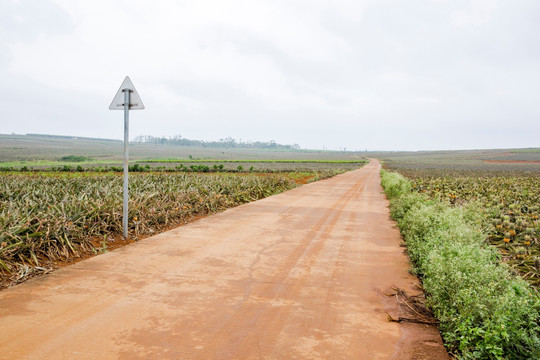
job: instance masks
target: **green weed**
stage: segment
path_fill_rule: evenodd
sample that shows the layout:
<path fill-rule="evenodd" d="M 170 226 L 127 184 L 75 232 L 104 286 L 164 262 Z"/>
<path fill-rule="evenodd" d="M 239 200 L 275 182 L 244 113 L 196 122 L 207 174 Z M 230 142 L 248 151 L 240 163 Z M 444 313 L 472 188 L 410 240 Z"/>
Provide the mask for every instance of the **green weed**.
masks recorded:
<path fill-rule="evenodd" d="M 391 214 L 398 223 L 416 272 L 422 278 L 429 305 L 440 322 L 440 329 L 449 351 L 463 359 L 536 359 L 540 357 L 540 299 L 537 292 L 520 278 L 513 275 L 508 266 L 500 262 L 499 252 L 486 243 L 486 235 L 483 231 L 483 210 L 478 204 L 472 203 L 466 206 L 454 207 L 445 202 L 428 198 L 422 195 L 410 193 L 411 183 L 399 174 L 382 171 L 382 184 L 391 203 Z"/>

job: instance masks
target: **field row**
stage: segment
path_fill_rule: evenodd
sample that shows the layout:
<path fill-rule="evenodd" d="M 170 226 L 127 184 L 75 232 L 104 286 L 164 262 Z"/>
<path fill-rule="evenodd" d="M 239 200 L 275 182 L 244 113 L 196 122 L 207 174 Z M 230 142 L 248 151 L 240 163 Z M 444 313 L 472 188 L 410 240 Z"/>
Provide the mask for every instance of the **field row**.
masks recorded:
<path fill-rule="evenodd" d="M 198 160 L 182 161 L 170 160 L 153 160 L 137 161 L 129 165 L 129 171 L 134 172 L 232 172 L 236 173 L 241 172 L 264 172 L 268 173 L 279 172 L 314 171 L 331 171 L 336 170 L 347 171 L 355 169 L 364 165 L 367 161 L 298 161 L 288 160 L 257 161 L 253 160 L 237 161 L 218 161 Z M 67 161 L 55 164 L 50 162 L 15 166 L 11 165 L 0 164 L 0 172 L 35 172 L 39 171 L 52 172 L 123 172 L 123 166 L 103 163 L 81 162 L 80 163 Z"/>

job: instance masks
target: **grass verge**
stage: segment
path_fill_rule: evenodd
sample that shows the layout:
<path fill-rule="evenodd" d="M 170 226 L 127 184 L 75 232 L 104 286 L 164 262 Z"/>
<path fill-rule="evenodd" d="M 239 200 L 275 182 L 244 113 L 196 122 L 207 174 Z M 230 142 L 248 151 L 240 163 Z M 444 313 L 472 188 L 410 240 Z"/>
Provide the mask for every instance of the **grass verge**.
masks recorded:
<path fill-rule="evenodd" d="M 473 202 L 456 208 L 438 200 L 431 200 L 420 194 L 411 192 L 411 183 L 399 174 L 381 171 L 382 185 L 390 201 L 391 215 L 398 223 L 416 272 L 422 280 L 429 305 L 440 322 L 440 329 L 445 343 L 450 353 L 462 359 L 540 359 L 540 299 L 537 292 L 524 281 L 513 274 L 508 266 L 500 262 L 500 256 L 497 250 L 488 245 L 482 227 L 482 209 Z"/>

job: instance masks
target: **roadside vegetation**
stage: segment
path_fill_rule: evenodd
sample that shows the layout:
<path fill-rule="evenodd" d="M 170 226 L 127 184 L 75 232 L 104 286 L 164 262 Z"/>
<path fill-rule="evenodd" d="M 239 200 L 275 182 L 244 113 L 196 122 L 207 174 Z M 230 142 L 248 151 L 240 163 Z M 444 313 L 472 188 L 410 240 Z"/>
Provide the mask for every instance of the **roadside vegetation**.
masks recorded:
<path fill-rule="evenodd" d="M 493 239 L 488 236 L 485 219 L 491 216 L 491 209 L 476 198 L 459 200 L 456 192 L 436 196 L 396 173 L 382 171 L 382 183 L 391 204 L 391 214 L 399 226 L 416 273 L 420 276 L 427 296 L 427 303 L 440 322 L 439 326 L 445 343 L 450 353 L 462 359 L 536 359 L 540 357 L 540 300 L 537 290 L 514 273 L 511 267 L 501 261 L 501 254 L 496 247 L 490 245 L 486 239 Z M 512 217 L 500 219 L 509 232 Z M 516 229 L 513 241 L 525 241 L 524 234 L 519 237 Z M 432 192 L 439 193 L 441 188 L 434 187 Z M 465 192 L 465 186 L 457 187 Z M 478 192 L 473 186 L 471 193 Z M 502 216 L 509 216 L 502 210 Z"/>
<path fill-rule="evenodd" d="M 500 172 L 447 170 L 443 172 L 416 169 L 399 171 L 410 180 L 414 191 L 425 194 L 430 198 L 438 199 L 453 206 L 475 202 L 481 205 L 484 213 L 483 228 L 487 236 L 489 243 L 499 249 L 503 262 L 507 263 L 525 279 L 536 287 L 540 286 L 540 173 L 516 172 Z"/>

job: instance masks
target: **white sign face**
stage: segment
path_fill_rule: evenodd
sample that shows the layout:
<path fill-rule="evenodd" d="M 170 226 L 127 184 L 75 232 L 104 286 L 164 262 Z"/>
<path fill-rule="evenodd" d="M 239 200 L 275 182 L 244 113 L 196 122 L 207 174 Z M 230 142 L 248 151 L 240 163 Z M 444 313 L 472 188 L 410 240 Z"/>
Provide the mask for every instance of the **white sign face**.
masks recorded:
<path fill-rule="evenodd" d="M 145 108 L 136 90 L 128 76 L 126 76 L 120 88 L 114 98 L 109 108 L 111 110 L 124 110 L 124 90 L 126 89 L 130 90 L 130 97 L 129 110 L 141 110 Z"/>

